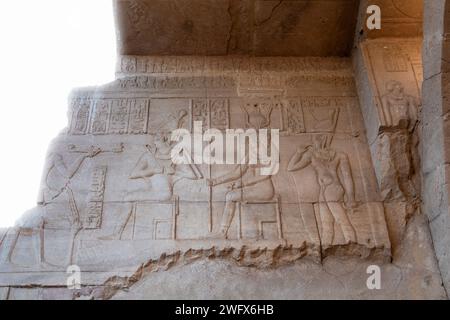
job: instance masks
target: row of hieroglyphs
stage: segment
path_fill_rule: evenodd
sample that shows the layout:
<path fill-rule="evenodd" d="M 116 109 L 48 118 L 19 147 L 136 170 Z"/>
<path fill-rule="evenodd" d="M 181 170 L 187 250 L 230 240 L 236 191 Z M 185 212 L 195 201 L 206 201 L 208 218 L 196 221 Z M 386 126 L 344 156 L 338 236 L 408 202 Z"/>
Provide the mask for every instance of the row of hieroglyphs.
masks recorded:
<path fill-rule="evenodd" d="M 263 57 L 176 57 L 172 56 L 168 57 L 154 56 L 123 56 L 119 59 L 118 72 L 124 74 L 149 73 L 154 74 L 177 73 L 241 73 L 279 72 L 324 71 L 346 71 L 351 70 L 351 64 L 349 59 L 341 58 L 318 58 L 280 57 L 276 59 Z"/>
<path fill-rule="evenodd" d="M 150 99 L 101 99 L 77 98 L 72 101 L 70 134 L 75 135 L 91 134 L 95 135 L 116 134 L 145 134 L 164 128 L 164 123 L 153 124 L 151 119 L 157 119 L 161 110 L 157 109 L 153 115 L 153 104 Z M 299 134 L 309 132 L 334 132 L 337 118 L 341 108 L 347 106 L 351 98 L 304 97 L 289 99 L 277 99 L 263 98 L 241 99 L 241 110 L 246 115 L 257 112 L 277 115 L 277 122 L 272 123 L 271 128 L 278 129 L 284 134 Z M 205 128 L 212 128 L 223 130 L 231 128 L 230 119 L 230 100 L 226 98 L 207 99 L 199 98 L 188 100 L 186 106 L 177 106 L 177 114 L 173 114 L 166 117 L 159 122 L 184 121 L 189 123 L 188 128 L 192 128 L 194 121 L 202 121 Z M 170 100 L 154 99 L 153 102 L 162 103 L 166 100 L 170 105 Z M 173 129 L 178 126 L 168 126 Z"/>
<path fill-rule="evenodd" d="M 202 76 L 169 76 L 139 75 L 122 77 L 108 86 L 115 90 L 132 89 L 139 90 L 153 90 L 202 89 L 234 89 L 238 87 L 243 88 L 279 88 L 290 89 L 301 88 L 312 83 L 317 83 L 326 86 L 341 87 L 353 89 L 354 85 L 354 80 L 352 74 L 336 75 L 327 73 L 317 74 L 305 74 L 301 75 L 278 73 L 279 74 L 263 73 L 247 73 L 236 76 L 230 75 Z"/>
<path fill-rule="evenodd" d="M 72 123 L 70 128 L 70 132 L 75 135 L 80 135 L 88 133 L 97 134 L 143 134 L 147 132 L 149 105 L 149 99 L 116 99 L 108 100 L 104 99 L 94 101 L 90 99 L 74 99 L 71 106 L 73 118 L 71 119 Z"/>

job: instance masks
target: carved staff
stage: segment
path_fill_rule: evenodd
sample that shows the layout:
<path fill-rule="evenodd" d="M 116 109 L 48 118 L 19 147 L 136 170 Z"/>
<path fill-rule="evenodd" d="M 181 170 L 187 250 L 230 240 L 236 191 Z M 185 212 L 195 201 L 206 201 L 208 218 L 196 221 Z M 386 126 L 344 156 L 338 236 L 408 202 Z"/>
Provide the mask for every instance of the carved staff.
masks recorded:
<path fill-rule="evenodd" d="M 209 213 L 209 232 L 211 233 L 213 229 L 213 217 L 212 198 L 212 194 L 213 188 L 212 190 L 212 185 L 208 183 L 209 191 L 208 207 Z M 212 176 L 212 165 L 209 165 L 208 168 L 209 179 L 211 182 Z"/>
<path fill-rule="evenodd" d="M 0 248 L 3 242 L 6 238 L 8 231 L 5 231 L 4 234 L 3 233 L 0 237 Z"/>
<path fill-rule="evenodd" d="M 94 146 L 86 147 L 82 147 L 75 145 L 69 145 L 68 149 L 69 149 L 70 152 L 75 153 L 87 153 L 91 152 L 92 149 L 97 149 L 101 150 L 101 153 L 121 153 L 124 151 L 124 147 L 123 143 L 121 143 L 114 146 L 109 149 L 104 149 Z"/>

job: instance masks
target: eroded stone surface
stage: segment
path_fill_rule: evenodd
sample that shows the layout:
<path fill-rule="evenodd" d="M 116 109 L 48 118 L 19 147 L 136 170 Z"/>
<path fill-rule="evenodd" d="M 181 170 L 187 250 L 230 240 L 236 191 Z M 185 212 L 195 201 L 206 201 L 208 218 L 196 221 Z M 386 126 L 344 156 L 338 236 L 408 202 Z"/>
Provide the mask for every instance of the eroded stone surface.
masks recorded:
<path fill-rule="evenodd" d="M 423 15 L 416 1 L 407 7 L 405 1 L 377 1 L 386 13 L 388 28 L 381 33 L 358 34 L 352 58 L 330 57 L 349 54 L 356 14 L 357 1 L 190 1 L 116 1 L 119 23 L 119 45 L 122 52 L 117 64 L 117 79 L 101 87 L 76 89 L 70 98 L 68 127 L 52 142 L 44 170 L 38 205 L 20 219 L 14 229 L 0 230 L 0 299 L 256 299 L 443 299 L 447 298 L 442 282 L 448 279 L 446 235 L 448 203 L 445 159 L 444 138 L 448 121 L 441 121 L 445 104 L 437 98 L 446 88 L 440 81 L 438 64 L 428 62 L 423 76 L 420 31 L 412 31 Z M 263 175 L 264 166 L 243 164 L 174 164 L 171 160 L 171 133 L 178 128 L 196 134 L 212 128 L 224 133 L 230 129 L 280 130 L 279 171 Z M 81 289 L 67 289 L 67 266 L 76 266 L 81 272 Z M 381 290 L 368 290 L 368 266 L 381 267 Z M 426 40 L 425 55 L 436 55 L 438 39 Z M 317 24 L 322 21 L 321 27 L 305 29 L 305 23 Z M 364 20 L 361 14 L 365 1 L 361 1 L 359 28 Z M 196 157 L 204 151 L 194 149 L 190 157 Z M 435 29 L 426 24 L 426 35 Z M 323 32 L 332 24 L 335 32 Z M 431 235 L 437 244 L 435 252 Z M 281 57 L 250 57 L 272 55 Z"/>
<path fill-rule="evenodd" d="M 72 95 L 67 130 L 53 142 L 44 171 L 39 206 L 26 215 L 4 239 L 2 272 L 36 272 L 63 271 L 68 265 L 75 264 L 81 268 L 110 276 L 111 272 L 133 272 L 142 262 L 157 261 L 163 255 L 184 255 L 188 252 L 218 251 L 251 252 L 248 265 L 258 264 L 257 252 L 275 252 L 269 265 L 276 265 L 281 261 L 294 261 L 306 256 L 318 262 L 327 255 L 374 256 L 388 261 L 391 250 L 383 207 L 365 138 L 349 59 L 274 58 L 192 58 L 190 66 L 183 57 L 128 57 L 122 57 L 117 81 L 100 88 L 78 90 Z M 194 130 L 196 121 L 203 121 L 204 128 L 229 129 L 278 129 L 280 133 L 279 172 L 264 177 L 257 166 L 239 165 L 174 165 L 170 159 L 170 133 L 176 129 Z M 57 275 L 35 279 L 44 286 L 60 281 Z M 1 279 L 4 285 L 11 281 L 23 284 L 23 278 L 17 276 Z"/>
<path fill-rule="evenodd" d="M 313 1 L 224 0 L 185 0 L 181 1 L 153 0 L 119 0 L 116 4 L 117 19 L 120 31 L 119 48 L 120 53 L 131 55 L 210 55 L 249 54 L 263 56 L 344 56 L 349 54 L 356 22 L 358 4 L 357 0 Z"/>

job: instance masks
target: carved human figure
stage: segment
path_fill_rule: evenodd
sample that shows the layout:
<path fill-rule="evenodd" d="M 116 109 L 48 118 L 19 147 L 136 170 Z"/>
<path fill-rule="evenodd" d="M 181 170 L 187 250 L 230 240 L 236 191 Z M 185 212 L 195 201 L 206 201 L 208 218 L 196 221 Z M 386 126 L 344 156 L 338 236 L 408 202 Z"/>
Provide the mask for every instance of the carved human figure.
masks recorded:
<path fill-rule="evenodd" d="M 196 165 L 175 165 L 172 160 L 171 152 L 177 141 L 170 141 L 171 130 L 180 129 L 184 127 L 186 118 L 188 114 L 187 111 L 182 109 L 175 113 L 169 115 L 165 121 L 163 121 L 159 127 L 160 133 L 156 134 L 153 140 L 152 144 L 146 146 L 147 150 L 141 157 L 129 177 L 132 180 L 143 180 L 149 187 L 144 190 L 140 189 L 129 192 L 124 200 L 135 201 L 142 199 L 165 201 L 172 198 L 174 185 L 179 181 L 183 179 L 195 180 L 204 178 Z M 163 127 L 170 131 L 162 131 Z"/>
<path fill-rule="evenodd" d="M 129 177 L 130 180 L 140 180 L 144 181 L 146 186 L 144 189 L 140 188 L 129 191 L 125 197 L 125 201 L 131 202 L 146 201 L 167 201 L 173 198 L 173 191 L 175 184 L 183 179 L 194 180 L 203 179 L 203 175 L 195 164 L 175 165 L 172 160 L 171 153 L 176 141 L 170 141 L 169 137 L 170 133 L 160 133 L 155 136 L 152 144 L 146 146 L 147 150 L 139 159 L 135 167 L 132 171 Z M 119 224 L 115 229 L 112 235 L 101 237 L 102 240 L 120 239 L 133 212 L 131 207 L 124 221 Z M 187 114 L 183 111 L 179 111 L 178 118 L 172 118 L 168 121 L 173 121 L 178 129 L 184 126 L 183 120 Z"/>
<path fill-rule="evenodd" d="M 391 80 L 386 85 L 387 93 L 382 97 L 383 111 L 386 122 L 386 126 L 391 127 L 397 127 L 412 130 L 415 126 L 418 120 L 418 107 L 419 103 L 416 98 L 405 93 L 404 86 L 399 81 Z"/>
<path fill-rule="evenodd" d="M 356 243 L 357 241 L 355 230 L 348 216 L 347 211 L 355 206 L 355 202 L 354 185 L 349 160 L 346 154 L 335 151 L 331 149 L 332 135 L 317 135 L 313 137 L 313 145 L 305 148 L 299 148 L 290 160 L 288 167 L 289 172 L 301 170 L 310 166 L 315 170 L 320 189 L 319 200 L 319 212 L 321 219 L 323 228 L 321 238 L 322 245 L 332 245 L 334 241 L 334 226 L 336 222 L 341 227 L 346 243 Z"/>
<path fill-rule="evenodd" d="M 142 179 L 150 187 L 144 190 L 136 190 L 129 192 L 125 199 L 129 201 L 142 199 L 165 201 L 172 198 L 174 185 L 179 181 L 183 179 L 196 180 L 204 178 L 196 165 L 175 165 L 172 160 L 171 155 L 172 148 L 177 142 L 170 142 L 168 134 L 162 134 L 155 135 L 155 137 L 152 145 L 147 145 L 147 151 L 142 155 L 129 177 L 132 181 Z"/>
<path fill-rule="evenodd" d="M 17 223 L 14 233 L 14 237 L 7 258 L 8 263 L 12 263 L 12 256 L 22 231 L 32 234 L 37 230 L 38 234 L 38 253 L 39 264 L 44 267 L 49 266 L 45 258 L 45 254 L 44 231 L 46 222 L 45 211 L 45 206 L 55 201 L 64 195 L 66 196 L 69 204 L 70 212 L 69 220 L 71 225 L 72 240 L 70 246 L 70 261 L 72 258 L 74 238 L 81 228 L 81 223 L 79 213 L 71 186 L 72 179 L 78 171 L 85 159 L 94 157 L 100 153 L 102 149 L 95 147 L 91 147 L 89 151 L 79 156 L 69 167 L 64 160 L 62 155 L 57 153 L 51 153 L 48 158 L 45 171 L 43 185 L 38 203 L 38 207 L 22 217 Z"/>
<path fill-rule="evenodd" d="M 221 221 L 219 233 L 213 233 L 213 237 L 217 237 L 228 238 L 228 231 L 233 220 L 236 208 L 236 204 L 239 202 L 266 201 L 273 199 L 275 193 L 271 175 L 261 175 L 260 170 L 262 165 L 253 165 L 243 164 L 245 165 L 236 166 L 234 170 L 220 177 L 212 179 L 208 179 L 208 185 L 213 187 L 227 183 L 231 183 L 229 190 L 226 194 L 225 199 L 226 202 Z"/>
<path fill-rule="evenodd" d="M 397 81 L 388 81 L 386 88 L 388 92 L 382 99 L 387 129 L 380 136 L 380 158 L 385 159 L 382 163 L 383 176 L 381 183 L 382 192 L 385 199 L 411 199 L 416 197 L 416 188 L 412 180 L 414 174 L 413 155 L 417 152 L 412 147 L 414 139 L 414 130 L 418 121 L 418 112 L 419 100 L 405 93 L 403 85 Z"/>
<path fill-rule="evenodd" d="M 140 186 L 130 191 L 125 195 L 124 200 L 133 203 L 141 201 L 167 201 L 173 199 L 173 190 L 176 183 L 183 179 L 194 180 L 202 179 L 203 175 L 196 165 L 175 165 L 172 160 L 171 153 L 176 141 L 170 141 L 171 132 L 164 130 L 172 130 L 184 128 L 186 118 L 188 114 L 187 111 L 182 109 L 168 116 L 166 120 L 161 122 L 156 128 L 160 133 L 156 134 L 151 144 L 146 145 L 146 150 L 139 159 L 136 165 L 129 176 L 130 181 L 143 181 L 145 186 Z M 101 237 L 102 240 L 120 239 L 133 212 L 131 207 L 124 221 L 117 225 L 112 235 Z"/>

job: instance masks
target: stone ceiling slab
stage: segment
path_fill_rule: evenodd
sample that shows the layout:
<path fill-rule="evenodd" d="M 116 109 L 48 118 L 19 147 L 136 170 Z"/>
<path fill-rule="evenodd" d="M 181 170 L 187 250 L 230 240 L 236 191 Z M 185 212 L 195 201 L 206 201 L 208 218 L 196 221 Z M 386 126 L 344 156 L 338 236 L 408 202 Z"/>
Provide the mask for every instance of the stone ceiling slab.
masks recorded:
<path fill-rule="evenodd" d="M 349 54 L 352 45 L 357 16 L 359 0 L 299 0 L 295 1 L 271 0 L 125 0 L 116 0 L 116 13 L 118 28 L 118 45 L 120 54 L 133 55 L 213 55 L 246 54 L 261 56 L 344 56 Z"/>

